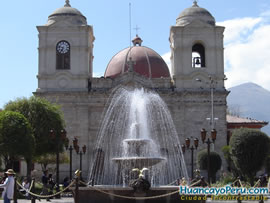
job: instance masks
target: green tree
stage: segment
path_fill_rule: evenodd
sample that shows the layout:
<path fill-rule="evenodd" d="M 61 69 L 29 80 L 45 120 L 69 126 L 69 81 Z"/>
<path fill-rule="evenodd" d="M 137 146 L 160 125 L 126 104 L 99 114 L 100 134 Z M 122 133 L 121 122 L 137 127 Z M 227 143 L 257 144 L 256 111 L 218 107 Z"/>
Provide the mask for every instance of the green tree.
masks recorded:
<path fill-rule="evenodd" d="M 269 152 L 270 140 L 268 136 L 264 133 L 258 130 L 243 128 L 235 130 L 234 129 L 230 142 L 232 159 L 235 166 L 242 175 L 249 181 L 251 185 L 253 185 L 254 179 L 257 171 L 261 169 Z"/>
<path fill-rule="evenodd" d="M 6 110 L 15 111 L 20 113 L 24 115 L 28 120 L 33 130 L 34 136 L 36 140 L 36 145 L 35 156 L 39 156 L 47 154 L 55 153 L 58 147 L 56 143 L 56 139 L 60 138 L 61 131 L 64 127 L 64 122 L 63 115 L 61 111 L 59 106 L 51 103 L 45 99 L 38 97 L 33 96 L 28 99 L 26 98 L 20 98 L 14 101 L 12 101 L 5 105 L 4 108 Z M 52 138 L 48 135 L 52 128 L 56 133 L 57 138 Z M 60 142 L 60 152 L 63 148 L 63 143 Z"/>
<path fill-rule="evenodd" d="M 265 169 L 268 175 L 269 173 L 270 175 L 270 156 L 269 153 L 265 161 Z"/>
<path fill-rule="evenodd" d="M 216 174 L 218 170 L 220 170 L 222 164 L 222 160 L 219 154 L 216 152 L 211 151 L 210 154 L 210 178 L 212 182 L 216 182 Z M 201 151 L 197 154 L 197 163 L 198 167 L 202 170 L 207 170 L 208 168 L 208 153 L 206 149 Z"/>
<path fill-rule="evenodd" d="M 43 171 L 45 171 L 46 170 L 48 165 L 51 164 L 55 164 L 56 160 L 56 156 L 53 154 L 48 154 L 40 156 L 35 159 L 35 162 L 39 163 L 41 166 Z M 65 153 L 61 153 L 59 157 L 59 162 L 60 164 L 69 163 L 69 158 L 67 154 Z"/>
<path fill-rule="evenodd" d="M 31 169 L 31 163 L 35 149 L 35 139 L 30 125 L 27 119 L 21 114 L 16 112 L 6 111 L 2 111 L 0 114 L 0 153 L 4 158 L 6 168 L 13 168 L 14 161 L 20 159 L 22 156 L 26 160 L 27 164 L 27 170 L 29 176 Z"/>
<path fill-rule="evenodd" d="M 227 145 L 223 147 L 222 150 L 222 151 L 224 155 L 224 157 L 228 165 L 228 171 L 232 173 L 235 178 L 239 176 L 239 173 L 234 164 L 232 158 L 231 151 L 231 147 L 228 145 Z"/>

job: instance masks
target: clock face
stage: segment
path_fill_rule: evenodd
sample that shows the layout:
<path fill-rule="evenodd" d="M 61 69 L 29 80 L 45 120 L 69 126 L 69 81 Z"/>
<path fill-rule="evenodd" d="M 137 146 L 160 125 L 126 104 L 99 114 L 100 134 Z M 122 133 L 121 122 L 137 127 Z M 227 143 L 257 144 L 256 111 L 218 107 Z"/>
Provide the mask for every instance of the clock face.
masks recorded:
<path fill-rule="evenodd" d="M 70 49 L 70 47 L 69 43 L 65 41 L 62 41 L 58 43 L 56 48 L 59 53 L 63 54 L 67 53 Z"/>

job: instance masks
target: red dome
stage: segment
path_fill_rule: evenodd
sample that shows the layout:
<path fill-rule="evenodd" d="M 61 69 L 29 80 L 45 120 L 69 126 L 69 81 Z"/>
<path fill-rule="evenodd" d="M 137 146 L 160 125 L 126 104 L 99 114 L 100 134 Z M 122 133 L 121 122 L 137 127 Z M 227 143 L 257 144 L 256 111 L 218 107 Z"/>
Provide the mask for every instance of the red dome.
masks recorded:
<path fill-rule="evenodd" d="M 130 48 L 127 48 L 121 51 L 114 56 L 109 63 L 105 72 L 104 77 L 115 77 L 123 73 L 128 71 L 128 65 L 127 63 L 130 57 L 134 63 L 133 68 L 134 71 L 146 77 L 152 78 L 169 77 L 170 77 L 169 70 L 167 65 L 160 55 L 153 50 L 147 47 L 141 46 L 134 46 Z"/>

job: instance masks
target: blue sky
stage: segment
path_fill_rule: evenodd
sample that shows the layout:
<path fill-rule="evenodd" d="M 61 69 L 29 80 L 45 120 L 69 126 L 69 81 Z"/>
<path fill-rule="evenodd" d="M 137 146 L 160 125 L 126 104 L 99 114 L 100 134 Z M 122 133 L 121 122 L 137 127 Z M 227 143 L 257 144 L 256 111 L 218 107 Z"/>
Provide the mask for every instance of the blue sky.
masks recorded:
<path fill-rule="evenodd" d="M 182 10 L 192 5 L 192 0 L 128 0 L 100 0 L 96 1 L 76 0 L 70 0 L 71 5 L 81 11 L 87 18 L 88 24 L 93 26 L 96 39 L 94 43 L 94 71 L 95 75 L 99 76 L 103 74 L 110 59 L 119 51 L 129 46 L 129 1 L 132 5 L 132 28 L 138 25 L 140 37 L 144 40 L 143 45 L 150 47 L 163 56 L 166 61 L 168 61 L 169 43 L 168 39 L 170 26 L 174 25 L 177 17 Z M 198 4 L 210 11 L 215 18 L 218 25 L 226 26 L 225 39 L 225 70 L 226 74 L 229 79 L 226 83 L 226 87 L 229 87 L 250 81 L 259 84 L 270 91 L 270 63 L 268 63 L 270 54 L 270 42 L 269 38 L 270 28 L 270 0 L 243 1 L 245 0 L 226 0 L 221 1 L 207 0 L 200 0 Z M 47 21 L 48 16 L 55 10 L 64 5 L 65 0 L 38 0 L 16 1 L 1 1 L 0 23 L 1 21 L 0 44 L 0 54 L 1 58 L 0 63 L 0 108 L 10 100 L 13 100 L 18 97 L 30 97 L 37 87 L 37 81 L 36 77 L 38 69 L 38 33 L 36 29 L 36 25 L 44 25 Z M 136 32 L 133 28 L 131 37 L 135 36 Z"/>

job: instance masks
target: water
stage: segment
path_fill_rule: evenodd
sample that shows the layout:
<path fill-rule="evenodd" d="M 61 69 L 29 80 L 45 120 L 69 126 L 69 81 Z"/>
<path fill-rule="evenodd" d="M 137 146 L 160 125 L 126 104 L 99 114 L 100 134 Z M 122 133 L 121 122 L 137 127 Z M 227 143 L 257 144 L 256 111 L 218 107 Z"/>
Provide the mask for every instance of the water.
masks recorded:
<path fill-rule="evenodd" d="M 140 170 L 145 167 L 148 168 L 146 176 L 153 186 L 167 185 L 173 182 L 177 179 L 184 177 L 188 180 L 188 177 L 180 142 L 169 111 L 166 105 L 159 95 L 151 91 L 135 88 L 122 87 L 115 90 L 111 98 L 100 129 L 96 146 L 97 146 L 90 169 L 89 181 L 93 181 L 96 185 L 121 185 L 126 186 L 130 179 L 134 177 L 132 170 L 134 168 L 139 168 Z"/>

